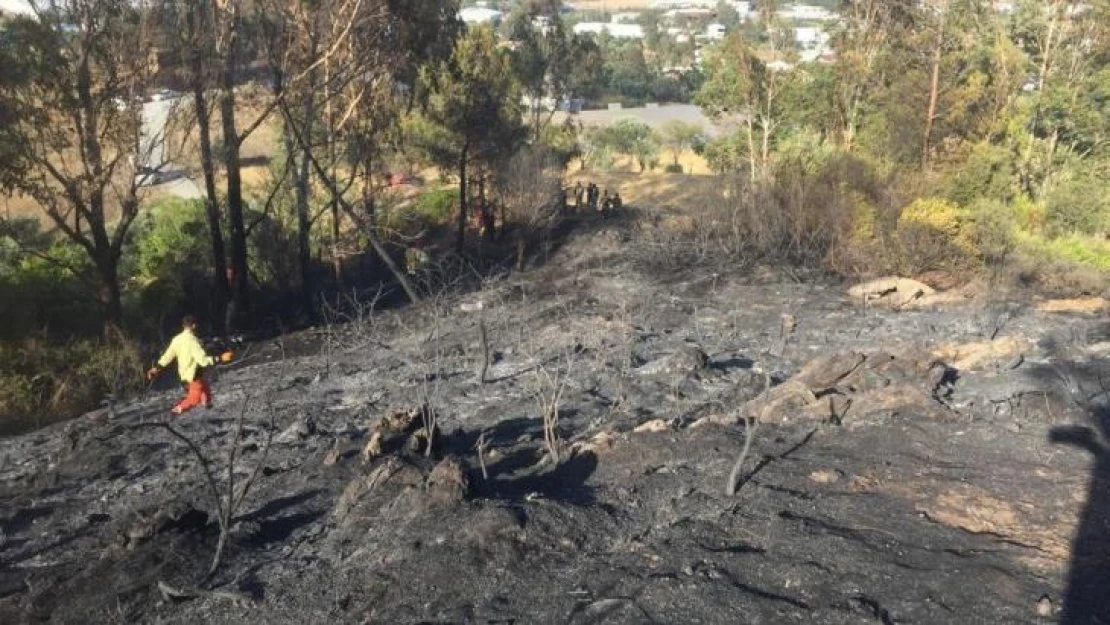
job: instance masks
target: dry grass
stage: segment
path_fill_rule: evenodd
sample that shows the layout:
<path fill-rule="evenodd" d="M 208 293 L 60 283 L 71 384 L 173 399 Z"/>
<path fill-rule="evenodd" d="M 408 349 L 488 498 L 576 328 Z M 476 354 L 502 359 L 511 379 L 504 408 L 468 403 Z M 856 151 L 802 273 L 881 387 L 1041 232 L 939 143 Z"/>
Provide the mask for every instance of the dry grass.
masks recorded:
<path fill-rule="evenodd" d="M 707 176 L 650 172 L 641 174 L 625 171 L 578 170 L 568 175 L 567 184 L 572 187 L 579 181 L 584 185 L 593 182 L 603 189 L 619 192 L 626 205 L 665 214 L 686 211 L 689 207 L 718 202 L 720 198 L 719 185 L 715 184 L 715 179 Z"/>

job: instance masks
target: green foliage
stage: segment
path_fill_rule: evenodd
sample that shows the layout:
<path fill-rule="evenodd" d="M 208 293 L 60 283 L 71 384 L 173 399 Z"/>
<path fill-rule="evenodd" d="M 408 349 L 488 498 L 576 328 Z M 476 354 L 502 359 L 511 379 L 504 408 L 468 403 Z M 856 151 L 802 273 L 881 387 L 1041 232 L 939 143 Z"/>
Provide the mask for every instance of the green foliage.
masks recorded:
<path fill-rule="evenodd" d="M 142 286 L 157 281 L 169 281 L 179 284 L 184 277 L 198 271 L 204 272 L 209 264 L 208 230 L 203 201 L 177 198 L 163 198 L 150 207 L 133 232 L 133 253 L 132 260 L 135 270 L 134 276 Z"/>
<path fill-rule="evenodd" d="M 1110 231 L 1110 198 L 1107 194 L 1105 181 L 1088 174 L 1081 173 L 1058 183 L 1045 196 L 1045 230 L 1050 237 L 1057 237 L 1072 234 L 1100 234 Z"/>
<path fill-rule="evenodd" d="M 939 198 L 921 198 L 913 202 L 902 210 L 895 232 L 901 255 L 900 264 L 903 270 L 912 273 L 934 270 L 962 271 L 975 266 L 980 256 L 975 244 L 974 222 L 968 212 L 958 206 Z"/>
<path fill-rule="evenodd" d="M 646 61 L 642 44 L 637 41 L 616 44 L 605 57 L 605 71 L 609 78 L 609 88 L 625 97 L 638 102 L 643 102 L 652 97 L 655 76 Z"/>
<path fill-rule="evenodd" d="M 458 168 L 464 152 L 469 160 L 491 162 L 511 154 L 524 138 L 524 127 L 522 123 L 521 88 L 513 71 L 511 59 L 506 51 L 498 47 L 493 31 L 488 28 L 472 28 L 457 42 L 451 59 L 441 65 L 434 74 L 425 77 L 426 82 L 437 89 L 430 101 L 424 120 L 409 122 L 416 131 L 413 142 L 431 157 L 432 161 L 444 168 Z"/>
<path fill-rule="evenodd" d="M 611 124 L 597 128 L 592 133 L 592 142 L 601 149 L 608 149 L 615 153 L 628 155 L 636 159 L 641 171 L 654 167 L 658 164 L 659 138 L 650 126 L 637 120 L 629 118 L 622 118 Z"/>
<path fill-rule="evenodd" d="M 953 166 L 944 183 L 944 197 L 957 204 L 968 206 L 979 199 L 994 200 L 1005 203 L 1011 200 L 1015 192 L 1016 173 L 1013 155 L 1004 147 L 982 142 L 973 147 L 969 156 Z"/>
<path fill-rule="evenodd" d="M 682 165 L 678 163 L 669 163 L 664 166 L 664 172 L 672 174 L 680 174 L 684 172 Z"/>
<path fill-rule="evenodd" d="M 662 142 L 672 154 L 673 160 L 673 165 L 678 165 L 680 156 L 685 150 L 694 148 L 694 146 L 705 143 L 705 132 L 700 124 L 687 122 L 679 120 L 670 120 L 662 125 L 658 133 Z"/>
<path fill-rule="evenodd" d="M 1014 208 L 1011 204 L 995 199 L 982 198 L 973 202 L 969 208 L 968 212 L 974 224 L 973 239 L 975 249 L 988 266 L 1001 266 L 1008 260 L 1016 245 L 1017 220 Z"/>
<path fill-rule="evenodd" d="M 582 147 L 579 142 L 577 129 L 568 118 L 566 123 L 559 125 L 547 125 L 541 134 L 539 143 L 548 149 L 559 161 L 564 167 L 572 160 L 582 155 Z"/>
<path fill-rule="evenodd" d="M 422 218 L 433 224 L 446 223 L 452 214 L 454 204 L 457 199 L 457 193 L 452 189 L 435 189 L 423 193 L 415 198 L 412 203 L 410 213 L 415 216 Z"/>
<path fill-rule="evenodd" d="M 41 335 L 25 336 L 21 341 L 0 343 L 0 434 L 17 431 L 55 419 L 71 417 L 110 396 L 117 396 L 142 386 L 146 361 L 137 345 L 118 334 L 110 334 L 107 339 L 82 339 L 58 342 Z"/>
<path fill-rule="evenodd" d="M 61 337 L 68 337 L 96 331 L 101 323 L 100 314 L 89 314 L 91 268 L 86 253 L 71 242 L 51 239 L 34 220 L 1 221 L 0 238 L 0 320 L 0 341 L 13 341 L 38 331 Z"/>

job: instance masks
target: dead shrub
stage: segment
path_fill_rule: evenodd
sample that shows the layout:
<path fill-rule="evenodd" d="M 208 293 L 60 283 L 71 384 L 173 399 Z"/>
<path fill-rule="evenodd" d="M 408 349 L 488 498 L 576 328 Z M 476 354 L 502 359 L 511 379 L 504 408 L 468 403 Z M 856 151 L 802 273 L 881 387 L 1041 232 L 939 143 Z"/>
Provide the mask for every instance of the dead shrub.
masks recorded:
<path fill-rule="evenodd" d="M 523 269 L 529 249 L 536 244 L 547 240 L 561 217 L 560 199 L 562 190 L 563 162 L 550 150 L 543 147 L 532 146 L 524 149 L 503 164 L 494 175 L 494 190 L 498 200 L 505 210 L 506 229 L 513 233 L 516 250 L 516 265 L 518 270 Z"/>

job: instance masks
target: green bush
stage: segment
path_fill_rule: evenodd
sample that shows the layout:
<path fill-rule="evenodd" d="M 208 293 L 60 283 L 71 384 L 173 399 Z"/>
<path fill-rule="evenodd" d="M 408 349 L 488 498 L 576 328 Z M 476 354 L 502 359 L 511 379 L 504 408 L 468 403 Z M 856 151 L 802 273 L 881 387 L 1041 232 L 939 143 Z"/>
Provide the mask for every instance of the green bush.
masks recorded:
<path fill-rule="evenodd" d="M 59 339 L 98 331 L 100 325 L 99 309 L 89 306 L 94 300 L 91 288 L 91 270 L 86 252 L 75 245 L 63 240 L 53 240 L 43 232 L 35 220 L 4 222 L 4 228 L 0 235 L 0 320 L 0 340 L 16 340 L 30 333 L 44 332 Z"/>
<path fill-rule="evenodd" d="M 174 198 L 166 198 L 151 206 L 132 234 L 134 273 L 136 279 L 143 285 L 159 280 L 179 282 L 184 275 L 210 266 L 210 242 L 203 201 Z"/>
<path fill-rule="evenodd" d="M 959 163 L 943 182 L 944 195 L 949 201 L 962 206 L 969 206 L 977 200 L 982 199 L 1008 202 L 1013 196 L 1015 188 L 1016 172 L 1014 168 L 1014 158 L 1005 148 L 987 143 L 975 145 L 965 162 Z"/>
<path fill-rule="evenodd" d="M 994 266 L 1004 264 L 1016 246 L 1015 234 L 1017 221 L 1016 212 L 1010 204 L 994 199 L 981 199 L 974 202 L 969 208 L 970 216 L 974 224 L 973 239 L 975 248 L 985 263 Z"/>
<path fill-rule="evenodd" d="M 669 163 L 664 168 L 665 173 L 678 174 L 683 174 L 684 170 L 682 165 L 678 163 Z"/>
<path fill-rule="evenodd" d="M 18 343 L 0 343 L 0 434 L 13 433 L 72 416 L 95 407 L 109 395 L 116 396 L 141 388 L 146 361 L 136 343 L 116 333 L 105 339 L 84 339 L 56 342 L 40 335 L 27 337 Z"/>
<path fill-rule="evenodd" d="M 898 245 L 901 271 L 912 274 L 931 270 L 960 271 L 969 269 L 978 263 L 979 253 L 976 248 L 974 223 L 969 214 L 960 207 L 940 198 L 919 198 L 903 209 L 897 223 L 895 234 Z"/>
<path fill-rule="evenodd" d="M 416 197 L 410 208 L 410 214 L 423 219 L 431 223 L 445 223 L 451 219 L 453 208 L 458 198 L 458 192 L 452 188 L 430 190 Z"/>
<path fill-rule="evenodd" d="M 1105 184 L 1090 176 L 1082 176 L 1059 183 L 1045 196 L 1045 232 L 1051 237 L 1057 237 L 1073 234 L 1085 234 L 1092 235 L 1104 233 L 1110 230 L 1110 200 L 1106 193 Z"/>

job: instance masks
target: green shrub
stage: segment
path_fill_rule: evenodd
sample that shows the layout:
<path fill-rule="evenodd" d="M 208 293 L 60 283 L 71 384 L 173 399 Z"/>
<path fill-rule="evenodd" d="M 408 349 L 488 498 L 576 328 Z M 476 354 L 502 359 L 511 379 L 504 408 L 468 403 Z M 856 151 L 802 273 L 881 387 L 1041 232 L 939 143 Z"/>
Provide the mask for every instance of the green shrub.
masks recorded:
<path fill-rule="evenodd" d="M 1004 264 L 1016 246 L 1015 232 L 1017 222 L 1015 210 L 1010 204 L 995 199 L 981 199 L 974 202 L 968 209 L 974 224 L 973 239 L 975 248 L 985 263 L 994 266 Z"/>
<path fill-rule="evenodd" d="M 145 361 L 137 343 L 115 333 L 106 339 L 83 339 L 54 342 L 40 335 L 25 338 L 18 344 L 0 343 L 0 434 L 17 432 L 69 417 L 94 408 L 109 395 L 116 396 L 142 388 Z"/>
<path fill-rule="evenodd" d="M 683 174 L 684 170 L 681 164 L 677 163 L 671 163 L 666 165 L 664 169 L 665 173 L 678 174 Z"/>
<path fill-rule="evenodd" d="M 409 214 L 431 223 L 445 223 L 451 219 L 454 206 L 458 198 L 458 192 L 452 188 L 430 190 L 416 197 L 410 207 Z"/>
<path fill-rule="evenodd" d="M 969 206 L 977 200 L 982 199 L 1006 202 L 1012 198 L 1015 188 L 1016 172 L 1014 168 L 1014 158 L 1005 148 L 987 143 L 975 145 L 966 161 L 960 162 L 943 182 L 944 196 L 953 203 L 963 206 Z"/>
<path fill-rule="evenodd" d="M 141 286 L 159 280 L 167 280 L 178 282 L 188 273 L 206 269 L 210 263 L 210 240 L 203 201 L 177 198 L 166 198 L 151 206 L 132 234 L 134 273 Z"/>
<path fill-rule="evenodd" d="M 1057 237 L 1073 234 L 1100 234 L 1110 230 L 1110 200 L 1107 196 L 1104 184 L 1090 176 L 1082 176 L 1059 183 L 1045 196 L 1045 232 L 1051 237 Z"/>

